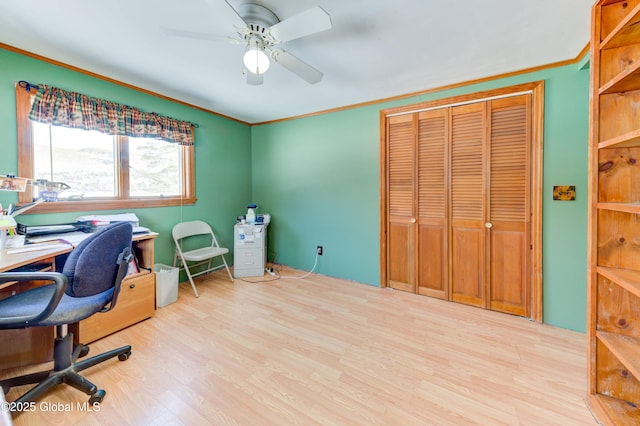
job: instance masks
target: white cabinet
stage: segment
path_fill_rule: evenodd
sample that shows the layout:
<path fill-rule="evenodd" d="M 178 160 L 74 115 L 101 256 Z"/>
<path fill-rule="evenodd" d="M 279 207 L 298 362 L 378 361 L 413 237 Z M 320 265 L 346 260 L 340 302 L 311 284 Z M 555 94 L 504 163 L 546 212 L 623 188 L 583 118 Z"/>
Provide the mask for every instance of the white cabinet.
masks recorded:
<path fill-rule="evenodd" d="M 264 274 L 266 259 L 266 249 L 267 225 L 258 225 L 236 224 L 234 228 L 234 277 L 244 277 L 263 276 Z"/>

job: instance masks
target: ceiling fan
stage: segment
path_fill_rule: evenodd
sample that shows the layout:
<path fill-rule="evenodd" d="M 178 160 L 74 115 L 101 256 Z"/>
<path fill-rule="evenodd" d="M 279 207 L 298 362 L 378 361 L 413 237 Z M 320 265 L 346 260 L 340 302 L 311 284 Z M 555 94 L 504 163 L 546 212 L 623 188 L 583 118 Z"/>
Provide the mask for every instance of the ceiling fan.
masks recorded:
<path fill-rule="evenodd" d="M 226 0 L 224 1 L 233 11 L 236 18 L 234 24 L 237 33 L 236 37 L 228 37 L 227 41 L 237 44 L 242 44 L 246 45 L 243 59 L 244 68 L 247 72 L 247 83 L 251 85 L 259 85 L 263 83 L 263 75 L 268 70 L 271 60 L 313 85 L 323 79 L 323 73 L 292 54 L 280 48 L 279 44 L 292 40 L 330 29 L 332 27 L 330 15 L 319 6 L 313 7 L 282 21 L 269 9 L 258 4 L 250 3 L 241 4 L 235 8 Z M 164 29 L 170 34 L 185 37 L 212 40 L 221 38 L 211 34 L 186 31 Z M 213 0 L 204 0 L 209 3 Z"/>

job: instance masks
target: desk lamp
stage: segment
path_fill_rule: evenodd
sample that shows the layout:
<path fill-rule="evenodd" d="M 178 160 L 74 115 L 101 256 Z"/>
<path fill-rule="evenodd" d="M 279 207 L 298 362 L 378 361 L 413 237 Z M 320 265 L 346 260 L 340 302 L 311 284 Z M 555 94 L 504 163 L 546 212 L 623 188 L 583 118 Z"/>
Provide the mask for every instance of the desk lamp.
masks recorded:
<path fill-rule="evenodd" d="M 30 209 L 43 202 L 52 201 L 57 201 L 58 193 L 70 188 L 67 184 L 60 182 L 54 182 L 43 179 L 34 180 L 29 178 L 17 177 L 13 175 L 7 175 L 5 176 L 0 176 L 0 191 L 19 192 L 24 192 L 29 184 L 38 188 L 38 199 L 32 203 L 24 205 L 19 208 L 12 208 L 10 204 L 9 210 L 5 210 L 0 206 L 0 242 L 0 248 L 5 248 L 6 242 L 7 231 L 13 234 L 17 224 L 14 217 Z"/>

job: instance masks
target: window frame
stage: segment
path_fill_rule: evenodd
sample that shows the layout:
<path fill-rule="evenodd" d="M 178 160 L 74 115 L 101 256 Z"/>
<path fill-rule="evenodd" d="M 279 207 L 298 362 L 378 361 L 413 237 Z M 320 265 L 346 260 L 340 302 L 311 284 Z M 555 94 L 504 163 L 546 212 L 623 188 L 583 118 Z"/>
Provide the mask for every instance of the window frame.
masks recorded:
<path fill-rule="evenodd" d="M 183 196 L 159 197 L 141 197 L 129 198 L 128 175 L 122 174 L 116 176 L 119 196 L 114 198 L 95 198 L 83 200 L 48 202 L 40 204 L 25 213 L 52 213 L 97 210 L 105 210 L 193 205 L 197 200 L 195 196 L 195 150 L 194 145 L 181 145 L 181 168 L 183 175 L 181 192 Z M 31 98 L 36 91 L 28 92 L 22 87 L 16 84 L 16 109 L 18 160 L 18 176 L 32 178 L 34 169 L 34 147 L 31 121 L 28 117 L 31 106 Z M 126 136 L 117 136 L 117 153 L 121 165 L 120 170 L 124 169 L 128 163 L 128 145 Z M 31 203 L 33 199 L 32 186 L 27 186 L 26 192 L 18 193 L 18 205 Z"/>

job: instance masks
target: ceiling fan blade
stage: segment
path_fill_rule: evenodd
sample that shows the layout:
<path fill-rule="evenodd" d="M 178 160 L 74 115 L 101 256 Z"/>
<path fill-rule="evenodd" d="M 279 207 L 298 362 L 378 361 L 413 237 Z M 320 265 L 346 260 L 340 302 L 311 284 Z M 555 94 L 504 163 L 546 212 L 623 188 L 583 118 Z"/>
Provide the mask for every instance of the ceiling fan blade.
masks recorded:
<path fill-rule="evenodd" d="M 273 60 L 285 68 L 311 84 L 319 83 L 323 77 L 323 73 L 303 61 L 295 56 L 287 52 L 280 49 L 272 50 L 272 56 Z"/>
<path fill-rule="evenodd" d="M 229 2 L 230 1 L 225 0 L 225 2 L 233 12 L 235 16 L 236 18 L 237 16 L 236 22 L 232 23 L 237 27 L 243 28 L 247 26 L 247 24 L 242 17 L 237 11 Z M 209 1 L 213 1 L 211 0 L 206 0 Z"/>
<path fill-rule="evenodd" d="M 246 70 L 247 78 L 247 84 L 252 85 L 262 85 L 263 83 L 263 74 L 255 74 L 251 72 L 247 71 Z"/>
<path fill-rule="evenodd" d="M 332 26 L 330 15 L 320 7 L 316 6 L 284 20 L 274 25 L 269 28 L 269 34 L 279 42 L 284 42 L 312 34 L 330 29 Z"/>

